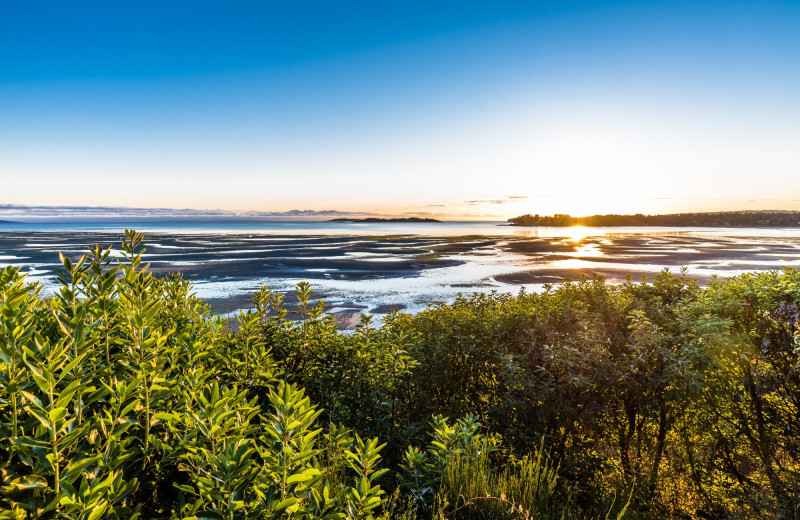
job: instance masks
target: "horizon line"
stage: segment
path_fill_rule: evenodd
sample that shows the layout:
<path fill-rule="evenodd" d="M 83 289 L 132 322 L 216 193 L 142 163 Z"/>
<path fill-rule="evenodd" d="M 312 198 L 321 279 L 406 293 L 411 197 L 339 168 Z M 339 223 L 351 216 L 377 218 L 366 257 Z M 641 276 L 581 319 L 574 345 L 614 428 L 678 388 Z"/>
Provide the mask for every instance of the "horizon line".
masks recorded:
<path fill-rule="evenodd" d="M 101 220 L 116 221 L 136 219 L 149 220 L 188 220 L 255 221 L 324 221 L 336 218 L 432 218 L 453 221 L 505 221 L 527 214 L 544 216 L 567 215 L 573 218 L 613 215 L 646 215 L 650 216 L 667 215 L 694 214 L 747 213 L 769 212 L 774 213 L 797 213 L 799 210 L 781 209 L 737 209 L 649 213 L 600 213 L 580 215 L 555 212 L 547 214 L 539 214 L 531 211 L 511 217 L 505 217 L 498 215 L 455 214 L 405 211 L 398 213 L 327 209 L 322 210 L 296 209 L 281 211 L 237 210 L 182 208 L 152 208 L 142 207 L 67 205 L 48 206 L 13 204 L 0 204 L 0 221 L 16 219 L 39 221 L 96 221 Z"/>

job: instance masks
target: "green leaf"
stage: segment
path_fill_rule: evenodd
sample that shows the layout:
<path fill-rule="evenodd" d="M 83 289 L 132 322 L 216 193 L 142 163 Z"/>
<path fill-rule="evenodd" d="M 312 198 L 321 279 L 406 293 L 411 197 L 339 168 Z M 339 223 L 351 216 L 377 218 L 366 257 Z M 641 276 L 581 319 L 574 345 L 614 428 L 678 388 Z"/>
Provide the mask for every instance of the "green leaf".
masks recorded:
<path fill-rule="evenodd" d="M 51 423 L 55 424 L 56 423 L 65 417 L 67 413 L 67 409 L 63 407 L 57 407 L 48 412 L 48 417 Z"/>
<path fill-rule="evenodd" d="M 41 401 L 35 396 L 32 394 L 23 390 L 20 390 L 20 392 L 23 396 L 24 397 L 33 404 L 37 405 L 39 408 L 43 408 Z"/>
<path fill-rule="evenodd" d="M 194 494 L 195 490 L 190 486 L 173 483 L 173 486 L 178 489 L 187 493 Z"/>
<path fill-rule="evenodd" d="M 90 457 L 76 461 L 70 463 L 67 468 L 63 475 L 63 479 L 67 480 L 71 477 L 76 476 L 81 472 L 87 467 L 98 462 L 102 457 L 102 455 L 96 455 L 91 457 Z"/>
<path fill-rule="evenodd" d="M 299 474 L 290 475 L 287 479 L 287 484 L 291 484 L 297 482 L 304 482 L 309 480 L 321 472 L 317 468 L 309 468 Z"/>
<path fill-rule="evenodd" d="M 220 514 L 213 511 L 203 511 L 195 514 L 195 520 L 223 520 L 223 518 Z"/>
<path fill-rule="evenodd" d="M 12 443 L 16 446 L 22 446 L 34 449 L 49 449 L 51 445 L 47 442 L 27 437 L 17 437 L 12 439 Z"/>
<path fill-rule="evenodd" d="M 96 520 L 100 518 L 104 514 L 107 509 L 109 505 L 107 501 L 103 500 L 94 507 L 86 520 Z"/>
<path fill-rule="evenodd" d="M 275 511 L 282 511 L 298 502 L 298 498 L 290 497 L 278 503 L 274 508 Z"/>
<path fill-rule="evenodd" d="M 28 407 L 28 411 L 37 418 L 44 428 L 51 429 L 51 424 L 49 419 L 47 415 L 42 411 L 36 409 L 32 407 Z"/>
<path fill-rule="evenodd" d="M 48 393 L 52 390 L 52 386 L 50 383 L 52 376 L 47 369 L 32 364 L 26 359 L 26 363 L 34 380 L 37 385 L 43 392 Z"/>
<path fill-rule="evenodd" d="M 66 406 L 81 386 L 82 382 L 78 379 L 71 382 L 67 387 L 62 390 L 56 402 L 56 406 Z"/>
<path fill-rule="evenodd" d="M 44 477 L 36 475 L 26 475 L 13 480 L 6 487 L 6 489 L 11 488 L 18 490 L 33 489 L 48 488 L 48 482 Z"/>
<path fill-rule="evenodd" d="M 388 469 L 382 469 L 375 471 L 370 477 L 371 480 L 376 480 L 389 471 Z"/>

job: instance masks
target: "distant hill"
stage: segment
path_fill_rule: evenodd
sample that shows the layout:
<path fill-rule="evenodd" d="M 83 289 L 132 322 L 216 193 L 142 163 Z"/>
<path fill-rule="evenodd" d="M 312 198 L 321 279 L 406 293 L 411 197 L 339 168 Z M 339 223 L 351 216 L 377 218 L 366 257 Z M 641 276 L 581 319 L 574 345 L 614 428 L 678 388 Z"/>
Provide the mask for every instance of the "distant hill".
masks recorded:
<path fill-rule="evenodd" d="M 556 227 L 581 226 L 641 226 L 698 227 L 800 227 L 800 211 L 733 211 L 727 212 L 680 213 L 675 214 L 653 215 L 636 214 L 632 215 L 620 215 L 616 214 L 598 215 L 583 217 L 573 217 L 567 214 L 557 214 L 550 216 L 544 216 L 527 214 L 509 219 L 509 224 L 513 226 L 552 226 Z"/>
<path fill-rule="evenodd" d="M 18 223 L 18 222 L 6 220 L 0 220 L 0 224 L 11 224 Z"/>
<path fill-rule="evenodd" d="M 343 222 L 366 223 L 436 223 L 442 221 L 430 218 L 408 217 L 410 218 L 366 218 L 362 219 L 344 218 L 337 218 L 329 220 L 332 222 Z"/>

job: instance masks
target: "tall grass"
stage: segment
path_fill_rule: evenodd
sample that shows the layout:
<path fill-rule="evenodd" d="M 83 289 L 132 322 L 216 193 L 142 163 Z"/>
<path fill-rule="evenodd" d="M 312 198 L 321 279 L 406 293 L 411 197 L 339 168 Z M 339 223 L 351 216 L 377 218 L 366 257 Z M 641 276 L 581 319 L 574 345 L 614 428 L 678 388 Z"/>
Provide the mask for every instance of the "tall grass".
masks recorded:
<path fill-rule="evenodd" d="M 494 519 L 540 519 L 562 518 L 569 500 L 560 504 L 557 496 L 558 466 L 544 453 L 544 447 L 542 443 L 534 452 L 503 466 L 499 471 L 495 470 L 488 450 L 482 450 L 477 457 L 453 457 L 448 461 L 442 483 L 433 501 L 437 518 L 450 518 L 463 520 Z"/>

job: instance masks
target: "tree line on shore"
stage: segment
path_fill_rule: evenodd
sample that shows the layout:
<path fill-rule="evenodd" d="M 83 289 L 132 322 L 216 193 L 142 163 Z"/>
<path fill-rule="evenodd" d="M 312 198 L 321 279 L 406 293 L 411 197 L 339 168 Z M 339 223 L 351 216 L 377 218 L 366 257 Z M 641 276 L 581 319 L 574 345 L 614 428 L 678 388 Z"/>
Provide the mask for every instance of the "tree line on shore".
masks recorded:
<path fill-rule="evenodd" d="M 552 226 L 557 227 L 580 226 L 649 226 L 682 227 L 686 226 L 699 227 L 796 227 L 800 226 L 800 212 L 794 211 L 733 211 L 729 212 L 711 212 L 652 215 L 637 214 L 629 215 L 611 214 L 580 217 L 573 217 L 567 214 L 556 214 L 548 216 L 527 214 L 508 219 L 509 225 L 524 226 Z"/>
<path fill-rule="evenodd" d="M 254 309 L 231 320 L 213 316 L 178 273 L 156 278 L 142 262 L 142 235 L 129 230 L 123 241 L 121 262 L 99 246 L 80 259 L 63 258 L 58 291 L 48 297 L 11 266 L 0 272 L 0 518 L 128 519 L 133 518 L 212 519 L 282 518 L 423 519 L 699 518 L 708 519 L 795 519 L 800 511 L 800 271 L 793 269 L 746 274 L 700 286 L 682 273 L 663 272 L 645 280 L 612 285 L 596 277 L 547 286 L 542 293 L 472 295 L 413 314 L 394 313 L 376 327 L 366 314 L 354 333 L 342 333 L 305 282 L 297 286 L 298 306 L 288 309 L 281 294 L 262 288 L 253 297 Z"/>

